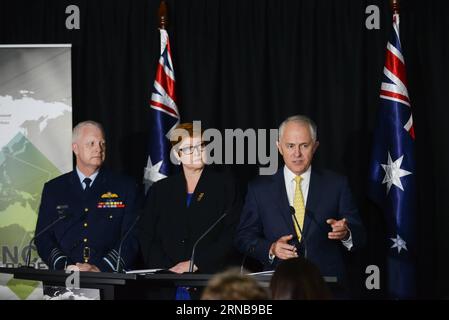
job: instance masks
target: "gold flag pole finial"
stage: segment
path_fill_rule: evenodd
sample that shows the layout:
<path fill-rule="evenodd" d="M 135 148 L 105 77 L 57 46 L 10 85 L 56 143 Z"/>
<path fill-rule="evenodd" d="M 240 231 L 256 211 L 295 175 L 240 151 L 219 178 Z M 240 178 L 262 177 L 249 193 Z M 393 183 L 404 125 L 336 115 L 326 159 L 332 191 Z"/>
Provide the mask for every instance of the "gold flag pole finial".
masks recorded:
<path fill-rule="evenodd" d="M 392 8 L 393 14 L 399 14 L 400 4 L 400 0 L 390 0 L 391 10 Z"/>
<path fill-rule="evenodd" d="M 167 25 L 168 25 L 167 12 L 167 5 L 165 1 L 163 0 L 160 3 L 159 10 L 158 8 L 159 25 L 161 29 L 166 29 Z"/>

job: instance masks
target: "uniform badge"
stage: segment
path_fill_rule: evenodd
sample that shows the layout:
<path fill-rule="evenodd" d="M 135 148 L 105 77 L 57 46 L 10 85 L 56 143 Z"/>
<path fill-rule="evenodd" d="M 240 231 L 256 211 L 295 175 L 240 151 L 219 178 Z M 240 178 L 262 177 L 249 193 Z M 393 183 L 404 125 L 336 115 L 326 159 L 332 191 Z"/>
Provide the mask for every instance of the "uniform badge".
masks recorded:
<path fill-rule="evenodd" d="M 101 196 L 102 199 L 109 199 L 118 198 L 118 195 L 109 191 L 108 192 L 102 195 Z"/>
<path fill-rule="evenodd" d="M 197 198 L 197 202 L 200 202 L 204 196 L 204 192 L 203 192 L 199 193 L 199 194 Z"/>
<path fill-rule="evenodd" d="M 98 201 L 97 208 L 103 209 L 101 208 L 123 208 L 126 206 L 123 201 L 119 201 L 119 196 L 115 193 L 108 191 L 108 192 L 101 195 L 101 199 L 104 200 L 99 202 Z"/>
<path fill-rule="evenodd" d="M 97 208 L 101 208 L 99 209 L 106 208 L 125 208 L 126 206 L 124 202 L 122 201 L 105 201 L 103 202 L 98 202 L 97 204 Z"/>

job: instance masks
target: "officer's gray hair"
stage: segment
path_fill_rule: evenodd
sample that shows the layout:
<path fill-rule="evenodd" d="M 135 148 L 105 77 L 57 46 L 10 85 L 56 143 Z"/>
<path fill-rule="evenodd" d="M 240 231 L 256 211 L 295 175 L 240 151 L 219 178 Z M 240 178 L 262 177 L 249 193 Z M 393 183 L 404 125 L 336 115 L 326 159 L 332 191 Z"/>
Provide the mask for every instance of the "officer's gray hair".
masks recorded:
<path fill-rule="evenodd" d="M 292 122 L 300 123 L 301 124 L 305 124 L 309 125 L 310 131 L 312 138 L 312 139 L 315 143 L 317 140 L 317 126 L 314 121 L 309 118 L 309 117 L 302 115 L 295 115 L 290 117 L 289 117 L 283 121 L 279 127 L 278 131 L 279 135 L 278 137 L 278 141 L 280 141 L 283 134 L 283 132 L 287 123 Z"/>
<path fill-rule="evenodd" d="M 103 136 L 105 135 L 104 132 L 103 126 L 99 123 L 91 120 L 87 120 L 79 123 L 73 128 L 72 135 L 72 143 L 76 143 L 80 135 L 82 128 L 89 125 L 93 126 L 97 128 L 102 132 Z"/>

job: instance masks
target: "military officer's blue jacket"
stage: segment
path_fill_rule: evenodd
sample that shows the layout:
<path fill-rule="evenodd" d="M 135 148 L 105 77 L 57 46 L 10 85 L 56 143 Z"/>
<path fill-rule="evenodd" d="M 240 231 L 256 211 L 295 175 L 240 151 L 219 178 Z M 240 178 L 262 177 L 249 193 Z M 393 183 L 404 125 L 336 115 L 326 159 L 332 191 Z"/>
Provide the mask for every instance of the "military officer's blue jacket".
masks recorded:
<path fill-rule="evenodd" d="M 110 272 L 116 269 L 119 247 L 122 238 L 134 223 L 138 214 L 137 210 L 136 185 L 131 178 L 116 174 L 102 168 L 93 182 L 91 187 L 88 191 L 84 191 L 76 170 L 58 177 L 48 182 L 44 185 L 35 235 L 61 216 L 61 208 L 67 207 L 64 211 L 67 216 L 37 238 L 35 242 L 39 255 L 50 269 L 64 269 L 65 266 L 78 263 L 87 263 L 95 265 L 103 272 Z M 120 268 L 124 270 L 133 268 L 138 252 L 137 228 L 133 227 L 123 243 L 121 251 Z"/>

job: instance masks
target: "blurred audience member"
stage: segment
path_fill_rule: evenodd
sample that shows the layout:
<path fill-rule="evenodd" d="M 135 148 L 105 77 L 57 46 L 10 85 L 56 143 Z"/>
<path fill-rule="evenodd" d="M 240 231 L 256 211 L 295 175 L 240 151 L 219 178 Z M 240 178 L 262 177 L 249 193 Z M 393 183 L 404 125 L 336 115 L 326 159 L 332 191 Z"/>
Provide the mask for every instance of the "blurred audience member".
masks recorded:
<path fill-rule="evenodd" d="M 268 292 L 258 284 L 256 280 L 250 276 L 240 274 L 239 269 L 230 269 L 230 270 L 217 274 L 212 278 L 210 280 L 202 295 L 202 300 L 268 300 Z"/>
<path fill-rule="evenodd" d="M 331 294 L 318 269 L 313 263 L 301 257 L 299 257 L 286 260 L 279 264 L 275 271 L 271 280 L 270 287 L 273 300 L 326 300 L 331 299 Z"/>

